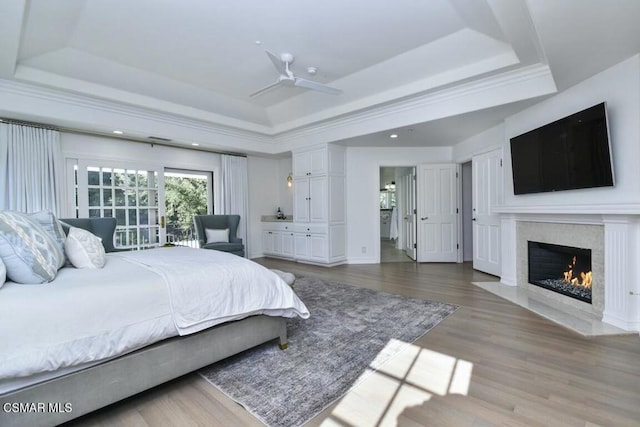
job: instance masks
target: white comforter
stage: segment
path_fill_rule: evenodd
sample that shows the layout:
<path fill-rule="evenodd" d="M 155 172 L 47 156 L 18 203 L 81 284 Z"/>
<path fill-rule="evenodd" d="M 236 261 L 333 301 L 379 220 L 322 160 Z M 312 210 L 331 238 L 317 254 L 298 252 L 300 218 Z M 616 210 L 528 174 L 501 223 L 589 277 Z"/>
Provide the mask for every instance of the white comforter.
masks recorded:
<path fill-rule="evenodd" d="M 8 281 L 0 290 L 0 392 L 14 380 L 49 372 L 68 371 L 68 367 L 81 366 L 115 357 L 172 336 L 192 333 L 220 323 L 261 313 L 276 316 L 308 318 L 308 309 L 281 279 L 269 270 L 246 259 L 212 250 L 181 248 L 160 248 L 145 251 L 108 254 L 105 268 L 98 270 L 81 270 L 64 267 L 53 282 L 42 285 L 20 285 Z"/>
<path fill-rule="evenodd" d="M 309 313 L 306 307 L 285 282 L 274 273 L 262 266 L 244 258 L 224 252 L 177 247 L 125 253 L 118 255 L 160 274 L 164 279 L 169 292 L 173 319 L 180 335 L 190 334 L 224 322 L 241 319 L 250 315 L 263 314 L 272 316 L 309 318 Z"/>

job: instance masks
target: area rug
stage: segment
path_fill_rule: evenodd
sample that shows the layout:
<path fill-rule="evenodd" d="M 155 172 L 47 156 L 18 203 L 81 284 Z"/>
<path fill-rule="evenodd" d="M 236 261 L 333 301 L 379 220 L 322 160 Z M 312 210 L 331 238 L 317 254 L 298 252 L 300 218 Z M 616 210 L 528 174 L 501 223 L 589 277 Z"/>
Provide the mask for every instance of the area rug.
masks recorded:
<path fill-rule="evenodd" d="M 425 334 L 458 308 L 454 305 L 405 297 L 306 277 L 298 277 L 294 289 L 307 306 L 311 314 L 310 319 L 292 319 L 288 321 L 289 349 L 281 351 L 273 341 L 202 369 L 199 374 L 267 425 L 274 427 L 301 426 L 347 392 L 366 370 L 376 370 L 406 346 Z"/>

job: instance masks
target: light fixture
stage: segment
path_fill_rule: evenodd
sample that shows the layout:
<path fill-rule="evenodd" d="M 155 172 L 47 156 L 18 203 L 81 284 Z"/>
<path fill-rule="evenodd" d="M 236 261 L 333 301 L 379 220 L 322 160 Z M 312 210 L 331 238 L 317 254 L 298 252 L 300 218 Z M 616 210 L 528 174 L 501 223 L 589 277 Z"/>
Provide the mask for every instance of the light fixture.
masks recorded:
<path fill-rule="evenodd" d="M 392 139 L 394 139 L 398 138 L 398 134 L 394 134 L 396 133 L 390 135 L 388 136 Z"/>
<path fill-rule="evenodd" d="M 123 131 L 118 130 L 114 130 L 113 133 L 116 134 L 120 135 L 123 134 Z"/>
<path fill-rule="evenodd" d="M 191 143 L 192 146 L 198 146 L 201 144 L 197 143 Z"/>
<path fill-rule="evenodd" d="M 293 186 L 293 180 L 292 173 L 290 173 L 287 178 L 287 187 L 290 188 Z"/>

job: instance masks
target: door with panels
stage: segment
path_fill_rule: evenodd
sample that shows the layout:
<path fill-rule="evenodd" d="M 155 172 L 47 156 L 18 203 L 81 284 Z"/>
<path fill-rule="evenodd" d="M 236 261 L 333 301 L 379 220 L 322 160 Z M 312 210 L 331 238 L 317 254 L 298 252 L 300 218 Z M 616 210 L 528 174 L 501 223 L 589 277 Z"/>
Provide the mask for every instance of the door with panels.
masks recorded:
<path fill-rule="evenodd" d="M 417 214 L 418 218 L 417 225 L 418 232 L 417 255 L 419 262 L 457 262 L 459 246 L 458 242 L 457 199 L 458 186 L 457 181 L 457 164 L 428 164 L 419 166 L 417 170 Z"/>
<path fill-rule="evenodd" d="M 502 168 L 502 150 L 498 149 L 472 158 L 472 173 L 473 177 L 472 198 L 473 244 L 473 268 L 499 277 L 501 273 L 500 222 L 500 216 L 493 211 L 494 207 L 502 204 L 503 191 Z"/>

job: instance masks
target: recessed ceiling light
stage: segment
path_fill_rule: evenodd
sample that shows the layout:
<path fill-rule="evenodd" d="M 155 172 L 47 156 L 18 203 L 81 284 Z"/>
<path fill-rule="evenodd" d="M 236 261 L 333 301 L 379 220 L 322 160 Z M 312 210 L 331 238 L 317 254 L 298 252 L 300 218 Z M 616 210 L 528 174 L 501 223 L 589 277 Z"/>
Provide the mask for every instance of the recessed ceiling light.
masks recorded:
<path fill-rule="evenodd" d="M 198 146 L 201 144 L 197 143 L 191 143 L 192 146 Z"/>
<path fill-rule="evenodd" d="M 390 138 L 394 139 L 398 138 L 398 134 L 393 134 L 389 135 Z"/>
<path fill-rule="evenodd" d="M 255 43 L 256 45 L 260 45 L 263 43 L 259 40 L 256 40 Z"/>
<path fill-rule="evenodd" d="M 115 134 L 119 134 L 117 135 L 123 134 L 123 131 L 118 130 L 114 130 L 113 133 Z"/>

